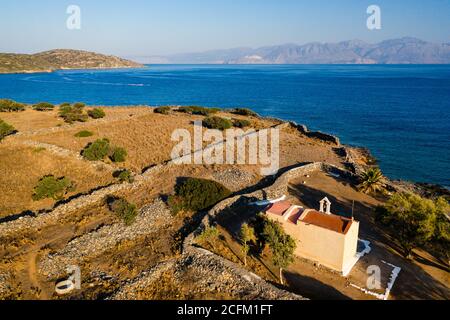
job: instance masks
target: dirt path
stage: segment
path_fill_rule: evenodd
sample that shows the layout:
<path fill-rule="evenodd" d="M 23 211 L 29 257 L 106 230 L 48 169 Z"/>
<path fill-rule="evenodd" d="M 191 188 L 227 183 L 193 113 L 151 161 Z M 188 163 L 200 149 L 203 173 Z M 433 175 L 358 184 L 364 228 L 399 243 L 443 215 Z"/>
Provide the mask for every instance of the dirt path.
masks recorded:
<path fill-rule="evenodd" d="M 65 228 L 64 230 L 60 230 L 52 236 L 41 241 L 25 251 L 21 251 L 15 254 L 13 257 L 21 255 L 24 255 L 24 265 L 25 269 L 19 276 L 21 282 L 30 289 L 30 293 L 36 292 L 39 300 L 49 300 L 52 296 L 53 292 L 49 288 L 42 284 L 39 278 L 39 272 L 37 266 L 39 262 L 39 253 L 45 248 L 51 245 L 56 244 L 59 242 L 66 242 L 73 238 L 75 233 L 73 228 Z M 108 220 L 109 219 L 103 216 L 90 222 L 76 232 L 76 234 L 83 234 L 94 229 Z"/>
<path fill-rule="evenodd" d="M 28 277 L 32 287 L 37 289 L 39 293 L 39 299 L 43 300 L 47 300 L 50 298 L 47 294 L 45 289 L 43 288 L 38 280 L 38 278 L 37 273 L 38 275 L 36 264 L 37 266 L 37 256 L 40 249 L 36 246 L 33 250 L 29 253 L 27 261 L 28 273 Z"/>

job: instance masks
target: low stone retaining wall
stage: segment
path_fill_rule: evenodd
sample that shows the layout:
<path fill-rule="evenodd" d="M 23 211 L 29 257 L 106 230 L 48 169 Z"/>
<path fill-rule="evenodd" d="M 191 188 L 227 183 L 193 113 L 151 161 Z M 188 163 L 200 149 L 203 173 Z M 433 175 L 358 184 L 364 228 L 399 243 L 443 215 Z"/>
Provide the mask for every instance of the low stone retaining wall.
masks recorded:
<path fill-rule="evenodd" d="M 294 122 L 290 122 L 290 124 L 294 127 L 300 132 L 308 137 L 321 140 L 323 141 L 332 143 L 339 146 L 340 142 L 339 138 L 333 135 L 325 133 L 318 131 L 309 131 L 309 129 L 304 125 L 298 125 L 298 124 Z"/>
<path fill-rule="evenodd" d="M 161 199 L 157 199 L 155 202 L 142 208 L 136 220 L 132 225 L 128 226 L 123 223 L 116 223 L 112 225 L 105 226 L 93 232 L 85 234 L 71 241 L 61 250 L 54 254 L 49 254 L 42 259 L 39 264 L 39 273 L 46 276 L 50 280 L 62 275 L 67 265 L 75 265 L 87 259 L 101 255 L 106 251 L 113 248 L 121 242 L 128 240 L 132 240 L 145 235 L 153 234 L 164 229 L 173 222 L 173 217 L 166 205 Z"/>
<path fill-rule="evenodd" d="M 104 200 L 107 195 L 114 195 L 121 191 L 137 189 L 143 183 L 150 180 L 155 173 L 169 168 L 185 157 L 191 157 L 196 154 L 213 147 L 209 146 L 203 149 L 195 151 L 190 154 L 177 159 L 171 160 L 159 165 L 153 166 L 146 170 L 141 174 L 136 176 L 133 183 L 116 184 L 105 187 L 95 191 L 89 194 L 80 196 L 70 201 L 55 208 L 51 211 L 34 216 L 25 216 L 13 221 L 8 221 L 0 224 L 0 237 L 11 236 L 20 231 L 34 230 L 36 231 L 48 224 L 56 223 L 60 219 L 78 210 L 100 202 Z M 259 133 L 257 131 L 236 137 L 238 139 Z M 216 144 L 224 144 L 227 140 L 222 140 Z M 279 128 L 285 124 L 273 126 L 272 128 Z"/>
<path fill-rule="evenodd" d="M 208 212 L 202 220 L 198 228 L 193 232 L 187 236 L 183 244 L 183 255 L 196 255 L 203 254 L 205 258 L 217 260 L 221 263 L 226 265 L 248 280 L 248 277 L 262 281 L 271 288 L 275 288 L 257 276 L 238 265 L 224 258 L 204 249 L 199 248 L 195 246 L 195 237 L 201 233 L 206 228 L 213 224 L 215 219 L 222 211 L 231 206 L 241 199 L 244 198 L 255 200 L 275 199 L 285 195 L 288 191 L 288 185 L 290 180 L 296 179 L 320 170 L 334 174 L 336 174 L 350 178 L 355 178 L 356 175 L 342 168 L 332 165 L 320 162 L 316 162 L 291 169 L 283 174 L 270 186 L 253 192 L 248 194 L 239 195 L 223 200 L 212 208 Z M 306 299 L 302 297 L 282 290 L 281 291 L 287 294 L 286 298 L 293 299 Z"/>
<path fill-rule="evenodd" d="M 357 179 L 356 175 L 342 168 L 333 165 L 319 162 L 299 166 L 288 171 L 283 174 L 270 186 L 247 194 L 239 195 L 226 199 L 222 201 L 209 210 L 207 215 L 203 219 L 200 227 L 185 239 L 184 248 L 186 250 L 193 245 L 195 235 L 198 234 L 212 223 L 218 214 L 219 214 L 226 208 L 231 206 L 242 198 L 244 197 L 253 201 L 259 201 L 269 199 L 277 199 L 288 193 L 288 187 L 289 181 L 296 179 L 320 170 L 352 179 Z"/>

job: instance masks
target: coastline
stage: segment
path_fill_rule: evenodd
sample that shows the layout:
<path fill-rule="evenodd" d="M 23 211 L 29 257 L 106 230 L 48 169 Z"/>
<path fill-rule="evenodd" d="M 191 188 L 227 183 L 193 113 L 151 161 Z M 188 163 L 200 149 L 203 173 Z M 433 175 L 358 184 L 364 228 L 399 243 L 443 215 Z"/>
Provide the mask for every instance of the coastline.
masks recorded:
<path fill-rule="evenodd" d="M 345 159 L 346 165 L 345 169 L 354 174 L 359 175 L 371 167 L 376 166 L 379 161 L 371 152 L 368 147 L 360 145 L 349 145 L 341 142 L 340 137 L 319 130 L 311 131 L 306 125 L 297 123 L 293 121 L 271 116 L 264 116 L 258 115 L 259 119 L 278 122 L 282 125 L 288 125 L 293 127 L 301 134 L 307 137 L 329 144 L 335 145 L 335 152 Z M 393 192 L 398 191 L 414 192 L 429 196 L 443 196 L 450 200 L 450 188 L 443 185 L 426 181 L 413 181 L 405 179 L 393 179 L 385 175 L 387 182 L 388 189 Z M 142 108 L 156 109 L 159 106 L 143 105 L 122 105 L 108 106 L 97 104 L 99 105 L 90 105 L 87 107 L 98 107 L 108 109 L 127 108 L 125 109 Z M 73 125 L 64 125 L 57 128 L 63 130 L 71 127 Z M 169 107 L 174 108 L 182 107 L 182 105 L 169 105 Z M 229 112 L 231 108 L 223 108 L 223 112 Z M 27 108 L 31 108 L 31 104 L 27 104 Z M 115 69 L 128 69 L 126 68 L 112 68 Z"/>
<path fill-rule="evenodd" d="M 53 73 L 59 71 L 66 71 L 64 70 L 73 71 L 94 70 L 108 70 L 129 69 L 140 69 L 149 68 L 149 66 L 147 65 L 143 65 L 141 66 L 134 66 L 112 67 L 103 67 L 81 68 L 60 68 L 54 69 L 32 70 L 28 70 L 18 71 L 6 72 L 0 71 L 0 75 L 25 74 L 49 73 Z"/>
<path fill-rule="evenodd" d="M 161 199 L 161 195 L 171 191 L 180 177 L 192 176 L 214 180 L 222 184 L 233 192 L 233 196 L 220 202 L 211 209 L 194 216 L 186 230 L 186 237 L 181 242 L 175 242 L 181 256 L 173 257 L 175 271 L 184 259 L 196 258 L 197 263 L 189 265 L 196 271 L 207 272 L 202 263 L 225 266 L 234 273 L 248 277 L 252 274 L 238 262 L 216 253 L 199 250 L 191 243 L 192 237 L 217 210 L 234 201 L 236 196 L 246 199 L 264 199 L 278 198 L 287 192 L 288 181 L 295 179 L 318 198 L 317 191 L 333 194 L 343 188 L 352 194 L 360 193 L 355 189 L 359 176 L 348 169 L 344 160 L 355 166 L 359 164 L 351 147 L 341 144 L 338 137 L 321 132 L 310 131 L 307 127 L 286 120 L 257 116 L 244 116 L 231 114 L 229 109 L 223 109 L 216 114 L 221 117 L 249 118 L 254 129 L 279 128 L 281 136 L 280 145 L 282 162 L 277 173 L 266 177 L 256 174 L 258 167 L 233 165 L 223 167 L 199 165 L 180 166 L 173 160 L 141 158 L 174 146 L 167 141 L 174 129 L 181 128 L 192 129 L 192 121 L 204 119 L 204 115 L 175 112 L 176 105 L 166 114 L 154 113 L 154 106 L 109 106 L 91 105 L 86 108 L 101 107 L 107 113 L 105 117 L 66 125 L 59 119 L 57 108 L 44 112 L 33 110 L 27 104 L 24 112 L 0 114 L 21 127 L 18 134 L 6 138 L 0 146 L 15 158 L 1 163 L 7 169 L 11 170 L 10 163 L 18 168 L 14 179 L 28 190 L 32 190 L 33 183 L 43 174 L 54 172 L 61 176 L 68 176 L 77 183 L 77 189 L 63 201 L 34 204 L 32 208 L 20 196 L 30 197 L 28 191 L 13 194 L 6 203 L 17 203 L 17 210 L 10 210 L 0 221 L 0 237 L 7 239 L 23 239 L 36 235 L 38 250 L 42 250 L 41 234 L 46 235 L 56 225 L 59 229 L 72 228 L 74 223 L 83 227 L 88 222 L 90 227 L 76 237 L 69 231 L 70 239 L 55 256 L 43 254 L 38 261 L 38 274 L 42 275 L 42 287 L 58 278 L 67 262 L 94 255 L 100 259 L 107 257 L 110 249 L 120 256 L 128 247 L 115 247 L 128 239 L 140 250 L 149 246 L 139 240 L 151 236 L 161 238 L 160 230 L 168 231 L 168 238 L 173 239 L 172 229 L 177 233 L 183 220 L 174 219 Z M 108 161 L 89 162 L 81 158 L 79 150 L 92 141 L 105 137 L 128 150 L 130 158 L 125 163 L 117 165 Z M 113 218 L 104 205 L 105 199 L 110 196 L 123 197 L 140 208 L 136 223 L 128 227 Z M 132 283 L 120 287 L 118 294 L 109 297 L 126 297 L 133 292 L 133 285 L 146 281 L 153 273 L 144 265 L 138 267 Z M 133 181 L 124 183 L 111 180 L 115 171 L 125 167 L 132 171 Z M 92 137 L 74 139 L 74 134 L 82 130 L 92 130 Z M 321 185 L 315 185 L 314 175 L 320 171 L 330 174 L 320 177 Z M 42 122 L 44 118 L 48 121 L 45 125 L 32 127 L 31 117 Z M 133 163 L 133 157 L 143 163 L 137 170 Z M 259 281 L 266 293 L 274 287 L 266 287 L 264 281 Z M 19 167 L 28 167 L 30 162 L 34 169 L 21 171 Z M 367 197 L 371 202 L 360 202 L 373 204 L 380 200 Z M 369 216 L 369 208 L 364 207 L 366 211 L 361 216 Z M 5 271 L 15 270 L 11 263 Z M 93 265 L 87 263 L 84 270 L 89 270 Z M 0 288 L 0 296 L 9 292 Z M 264 274 L 256 272 L 259 278 L 265 279 Z M 276 294 L 287 295 L 279 291 L 270 291 Z M 192 151 L 191 156 L 204 149 Z M 15 186 L 5 181 L 4 185 Z M 108 176 L 107 180 L 98 175 Z M 227 143 L 223 139 L 217 143 Z M 27 273 L 23 279 L 29 279 Z M 357 297 L 360 292 L 353 292 Z"/>

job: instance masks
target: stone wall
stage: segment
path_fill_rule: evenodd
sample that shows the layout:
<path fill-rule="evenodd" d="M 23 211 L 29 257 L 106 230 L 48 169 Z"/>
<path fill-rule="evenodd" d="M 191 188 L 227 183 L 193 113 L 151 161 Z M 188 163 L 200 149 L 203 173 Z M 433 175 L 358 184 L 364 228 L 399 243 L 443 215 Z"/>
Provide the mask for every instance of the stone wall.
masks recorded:
<path fill-rule="evenodd" d="M 309 129 L 304 125 L 298 125 L 298 124 L 294 122 L 290 122 L 290 124 L 294 127 L 300 132 L 308 137 L 320 140 L 327 142 L 332 143 L 338 146 L 340 145 L 340 141 L 339 138 L 333 135 L 324 133 L 319 131 L 309 131 Z"/>
<path fill-rule="evenodd" d="M 137 189 L 143 183 L 152 179 L 154 173 L 158 173 L 162 170 L 166 170 L 175 165 L 181 158 L 168 161 L 164 163 L 146 169 L 142 174 L 136 175 L 134 183 L 115 184 L 101 188 L 92 192 L 77 197 L 66 203 L 62 204 L 47 212 L 36 215 L 24 216 L 16 220 L 0 223 L 0 237 L 12 236 L 19 231 L 28 231 L 37 230 L 48 224 L 53 224 L 76 211 L 101 202 L 109 195 L 115 195 L 121 191 Z M 202 152 L 209 147 L 196 151 L 183 157 L 190 157 L 194 154 Z M 287 124 L 282 124 L 271 127 L 280 129 Z M 256 134 L 258 131 L 248 134 L 243 134 L 246 136 Z M 225 144 L 226 139 L 217 143 Z M 240 139 L 239 135 L 236 139 Z"/>

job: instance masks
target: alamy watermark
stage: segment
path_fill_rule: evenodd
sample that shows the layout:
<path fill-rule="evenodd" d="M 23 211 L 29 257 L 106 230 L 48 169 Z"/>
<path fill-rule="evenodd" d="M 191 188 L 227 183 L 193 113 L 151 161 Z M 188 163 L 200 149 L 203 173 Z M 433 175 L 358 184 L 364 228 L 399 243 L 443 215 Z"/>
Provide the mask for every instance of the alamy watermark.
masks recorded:
<path fill-rule="evenodd" d="M 67 29 L 72 30 L 80 30 L 81 28 L 81 8 L 77 5 L 69 5 L 66 10 L 66 12 L 69 16 L 66 21 L 66 25 Z"/>
<path fill-rule="evenodd" d="M 368 279 L 367 277 L 366 287 L 371 290 L 379 290 L 382 288 L 381 283 L 381 270 L 379 266 L 377 265 L 370 265 L 367 269 Z"/>
<path fill-rule="evenodd" d="M 223 131 L 212 129 L 203 130 L 202 121 L 194 121 L 193 138 L 190 131 L 186 129 L 178 129 L 173 132 L 171 136 L 172 141 L 178 142 L 172 150 L 171 157 L 175 164 L 205 164 L 209 165 L 216 164 L 221 165 L 225 164 L 252 165 L 261 165 L 260 174 L 266 176 L 278 173 L 280 163 L 279 158 L 279 128 L 262 129 L 258 131 L 251 129 L 245 131 L 242 129 L 230 129 Z M 205 148 L 204 143 L 209 143 Z"/>
<path fill-rule="evenodd" d="M 371 15 L 367 18 L 367 28 L 370 30 L 381 30 L 382 27 L 381 22 L 381 8 L 377 5 L 370 5 L 367 9 L 367 14 Z"/>

